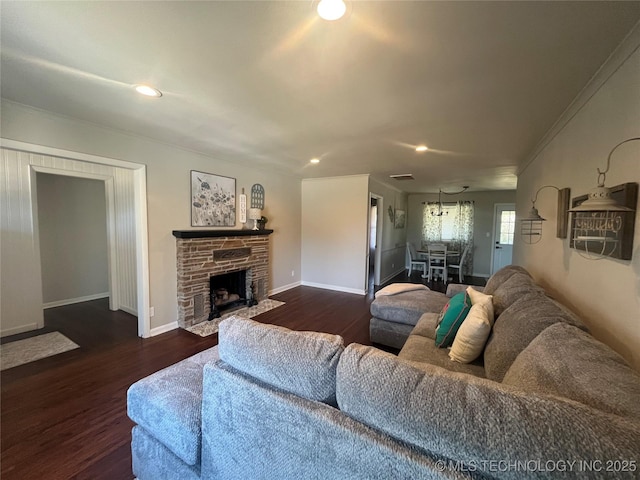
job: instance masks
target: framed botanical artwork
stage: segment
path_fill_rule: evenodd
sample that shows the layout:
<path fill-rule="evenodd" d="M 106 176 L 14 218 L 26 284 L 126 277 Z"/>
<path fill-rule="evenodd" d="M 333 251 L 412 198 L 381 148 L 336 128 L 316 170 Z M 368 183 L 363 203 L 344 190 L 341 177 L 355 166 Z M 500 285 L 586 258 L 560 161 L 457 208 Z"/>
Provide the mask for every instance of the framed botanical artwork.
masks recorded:
<path fill-rule="evenodd" d="M 221 226 L 236 226 L 236 179 L 197 171 L 191 171 L 191 226 L 202 226 L 208 227 Z"/>
<path fill-rule="evenodd" d="M 395 212 L 395 222 L 394 224 L 396 229 L 401 229 L 405 228 L 405 226 L 406 214 L 404 210 L 396 209 Z"/>

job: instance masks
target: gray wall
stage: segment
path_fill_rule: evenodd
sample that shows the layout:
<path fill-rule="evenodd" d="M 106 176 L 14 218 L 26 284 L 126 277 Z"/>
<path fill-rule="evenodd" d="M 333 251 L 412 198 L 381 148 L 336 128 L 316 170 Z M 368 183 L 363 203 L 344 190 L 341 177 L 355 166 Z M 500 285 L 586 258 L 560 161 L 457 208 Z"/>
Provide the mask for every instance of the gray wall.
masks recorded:
<path fill-rule="evenodd" d="M 442 200 L 447 202 L 467 200 L 474 202 L 474 257 L 473 274 L 479 276 L 489 276 L 491 272 L 491 257 L 493 249 L 492 241 L 494 216 L 494 205 L 501 203 L 516 203 L 516 191 L 488 191 L 486 192 L 473 192 L 452 196 L 448 196 Z M 408 198 L 408 222 L 407 241 L 420 245 L 423 220 L 423 207 L 422 202 L 433 202 L 438 201 L 438 194 L 410 194 Z"/>
<path fill-rule="evenodd" d="M 43 301 L 46 307 L 47 303 L 79 299 L 83 297 L 108 294 L 108 263 L 105 190 L 103 181 L 38 173 L 37 180 L 38 221 L 42 271 Z"/>
<path fill-rule="evenodd" d="M 379 246 L 381 250 L 380 273 L 380 283 L 383 284 L 400 272 L 404 271 L 405 267 L 407 228 L 407 224 L 405 222 L 405 228 L 400 229 L 396 229 L 388 214 L 388 209 L 391 205 L 394 209 L 400 209 L 407 210 L 407 194 L 391 186 L 385 184 L 374 179 L 369 179 L 369 190 L 370 192 L 383 197 L 381 210 L 379 214 L 383 229 L 381 246 Z"/>
<path fill-rule="evenodd" d="M 632 260 L 618 260 L 606 258 L 595 261 L 584 258 L 569 246 L 569 239 L 556 239 L 555 232 L 557 215 L 556 192 L 548 189 L 541 192 L 537 204 L 540 214 L 547 219 L 540 242 L 532 245 L 526 245 L 517 237 L 514 249 L 514 261 L 528 269 L 537 281 L 544 286 L 553 296 L 569 306 L 580 315 L 596 337 L 609 344 L 640 370 L 640 208 L 636 209 Z M 530 206 L 530 199 L 541 186 L 549 184 L 571 188 L 571 198 L 586 194 L 597 185 L 597 168 L 605 169 L 608 155 L 612 148 L 623 140 L 640 136 L 640 35 L 636 34 L 634 43 L 630 46 L 632 54 L 602 69 L 603 74 L 584 90 L 588 93 L 575 101 L 575 110 L 560 121 L 558 129 L 529 165 L 522 169 L 518 179 L 517 214 L 525 216 Z M 640 183 L 640 141 L 626 143 L 614 152 L 605 185 L 610 187 L 628 182 Z"/>
<path fill-rule="evenodd" d="M 253 184 L 261 183 L 266 191 L 264 215 L 270 220 L 266 227 L 276 230 L 270 237 L 271 268 L 270 277 L 270 289 L 280 289 L 299 284 L 301 265 L 301 180 L 294 176 L 226 161 L 222 152 L 214 158 L 115 130 L 57 115 L 10 102 L 2 101 L 1 131 L 4 138 L 73 151 L 129 161 L 147 165 L 147 192 L 149 251 L 150 305 L 155 308 L 155 315 L 151 320 L 151 329 L 167 326 L 177 321 L 177 296 L 176 243 L 171 230 L 190 229 L 190 169 L 236 178 L 237 193 L 243 186 L 248 193 Z"/>

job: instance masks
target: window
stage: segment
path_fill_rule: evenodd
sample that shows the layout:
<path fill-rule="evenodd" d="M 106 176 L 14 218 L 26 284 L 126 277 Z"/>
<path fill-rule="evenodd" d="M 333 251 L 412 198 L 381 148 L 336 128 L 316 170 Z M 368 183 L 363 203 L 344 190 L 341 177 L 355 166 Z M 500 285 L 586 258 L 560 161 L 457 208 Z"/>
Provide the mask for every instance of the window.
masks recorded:
<path fill-rule="evenodd" d="M 501 212 L 500 227 L 500 244 L 512 245 L 514 240 L 515 224 L 516 211 L 505 211 L 507 210 Z"/>
<path fill-rule="evenodd" d="M 435 216 L 430 213 L 433 211 L 439 211 L 440 205 L 436 203 L 425 203 L 423 214 L 423 232 L 422 239 L 424 244 L 437 241 L 469 243 L 473 237 L 473 203 L 467 201 L 453 204 L 442 204 L 442 209 L 443 215 L 439 216 Z"/>
<path fill-rule="evenodd" d="M 441 240 L 446 241 L 454 240 L 455 236 L 457 217 L 457 212 L 458 208 L 457 205 L 443 205 L 442 208 L 443 215 L 439 217 L 441 224 Z"/>

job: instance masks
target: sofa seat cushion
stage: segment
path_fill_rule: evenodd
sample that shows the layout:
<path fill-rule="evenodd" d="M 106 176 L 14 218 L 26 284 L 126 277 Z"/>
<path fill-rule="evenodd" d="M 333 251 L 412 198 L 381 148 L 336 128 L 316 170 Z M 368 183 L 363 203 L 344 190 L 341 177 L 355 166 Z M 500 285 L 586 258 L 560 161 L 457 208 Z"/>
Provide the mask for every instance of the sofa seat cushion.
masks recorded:
<path fill-rule="evenodd" d="M 422 314 L 426 312 L 440 312 L 450 299 L 444 294 L 429 290 L 417 290 L 389 296 L 380 296 L 373 301 L 370 307 L 371 314 L 375 317 L 384 320 L 411 325 L 416 325 Z"/>
<path fill-rule="evenodd" d="M 219 348 L 221 360 L 236 369 L 274 387 L 282 389 L 308 399 L 335 405 L 335 372 L 339 358 L 345 346 L 342 337 L 325 333 L 294 331 L 280 326 L 264 324 L 239 317 L 231 317 L 221 321 L 219 329 Z"/>
<path fill-rule="evenodd" d="M 201 438 L 201 413 L 203 368 L 206 363 L 218 360 L 218 347 L 216 346 L 148 376 L 131 385 L 127 393 L 127 413 L 130 418 L 187 464 L 192 466 L 200 463 Z"/>
<path fill-rule="evenodd" d="M 520 353 L 505 375 L 503 383 L 516 386 L 529 391 L 564 397 L 607 412 L 640 420 L 640 374 L 629 367 L 622 357 L 610 348 L 576 327 L 563 323 L 557 323 L 547 328 L 531 342 L 529 346 Z"/>
<path fill-rule="evenodd" d="M 448 356 L 449 350 L 445 348 L 441 348 L 437 347 L 432 339 L 419 335 L 411 334 L 407 340 L 404 346 L 398 355 L 398 358 L 416 363 L 416 368 L 422 368 L 421 364 L 437 365 L 450 371 L 459 372 L 479 377 L 485 377 L 485 371 L 480 359 L 474 362 L 466 364 L 453 361 Z"/>
<path fill-rule="evenodd" d="M 536 290 L 523 292 L 522 296 L 508 307 L 500 316 L 496 318 L 494 326 L 484 351 L 484 362 L 487 378 L 497 381 L 501 381 L 509 368 L 513 363 L 518 355 L 544 330 L 551 325 L 562 322 L 584 329 L 586 328 L 575 315 L 569 313 L 544 294 Z"/>
<path fill-rule="evenodd" d="M 605 413 L 576 402 L 523 391 L 514 387 L 429 365 L 420 369 L 386 352 L 356 344 L 349 344 L 340 359 L 337 375 L 337 398 L 340 409 L 351 417 L 421 449 L 461 462 L 462 466 L 476 464 L 480 471 L 488 459 L 507 459 L 513 461 L 584 459 L 636 459 L 640 443 L 640 424 L 625 418 Z M 500 474 L 501 478 L 523 479 L 523 471 L 513 470 Z M 538 471 L 533 476 L 547 479 L 549 472 Z M 483 472 L 479 471 L 472 476 L 482 477 Z M 495 472 L 487 472 L 491 478 L 496 476 Z"/>
<path fill-rule="evenodd" d="M 438 323 L 440 316 L 438 313 L 427 312 L 422 315 L 417 323 L 413 329 L 410 335 L 419 335 L 430 339 L 435 340 L 436 336 L 436 331 Z"/>

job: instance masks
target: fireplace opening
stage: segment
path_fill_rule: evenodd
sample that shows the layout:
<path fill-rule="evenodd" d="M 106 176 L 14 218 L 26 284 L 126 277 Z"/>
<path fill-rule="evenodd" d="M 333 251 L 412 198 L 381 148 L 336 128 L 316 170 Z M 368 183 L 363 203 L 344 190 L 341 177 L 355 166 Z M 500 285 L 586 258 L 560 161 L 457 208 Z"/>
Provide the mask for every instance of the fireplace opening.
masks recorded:
<path fill-rule="evenodd" d="M 242 270 L 209 277 L 210 278 L 210 296 L 211 312 L 208 319 L 211 320 L 220 316 L 221 312 L 234 308 L 247 305 L 248 301 L 247 282 L 247 270 Z"/>

